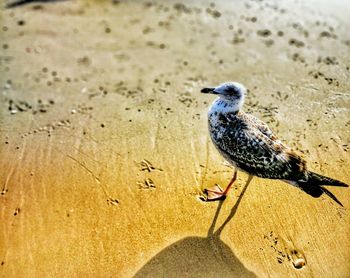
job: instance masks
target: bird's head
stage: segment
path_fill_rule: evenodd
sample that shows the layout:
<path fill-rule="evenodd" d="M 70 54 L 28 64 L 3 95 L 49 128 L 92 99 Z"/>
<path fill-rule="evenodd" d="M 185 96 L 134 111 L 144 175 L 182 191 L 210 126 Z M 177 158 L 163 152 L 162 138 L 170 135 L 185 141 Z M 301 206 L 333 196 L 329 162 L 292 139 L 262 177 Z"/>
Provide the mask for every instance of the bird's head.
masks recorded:
<path fill-rule="evenodd" d="M 218 95 L 221 98 L 226 100 L 230 100 L 234 101 L 243 100 L 245 96 L 247 90 L 246 89 L 243 85 L 237 82 L 225 82 L 216 87 L 210 88 L 203 88 L 200 93 L 206 93 Z"/>
<path fill-rule="evenodd" d="M 242 107 L 247 89 L 241 84 L 237 82 L 225 82 L 214 88 L 203 88 L 200 93 L 204 93 L 218 95 L 221 100 L 228 104 L 232 107 L 232 109 L 237 111 Z"/>

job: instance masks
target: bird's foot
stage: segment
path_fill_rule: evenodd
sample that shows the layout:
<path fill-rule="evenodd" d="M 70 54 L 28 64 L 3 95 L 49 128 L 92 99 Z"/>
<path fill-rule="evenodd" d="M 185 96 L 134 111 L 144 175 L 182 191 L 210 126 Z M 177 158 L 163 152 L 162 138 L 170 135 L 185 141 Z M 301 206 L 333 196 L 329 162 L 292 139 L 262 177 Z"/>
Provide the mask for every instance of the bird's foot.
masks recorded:
<path fill-rule="evenodd" d="M 204 192 L 206 196 L 207 197 L 202 199 L 202 200 L 208 202 L 210 201 L 223 200 L 226 198 L 226 194 L 223 189 L 222 189 L 220 185 L 216 184 L 211 188 L 209 189 L 205 189 Z"/>

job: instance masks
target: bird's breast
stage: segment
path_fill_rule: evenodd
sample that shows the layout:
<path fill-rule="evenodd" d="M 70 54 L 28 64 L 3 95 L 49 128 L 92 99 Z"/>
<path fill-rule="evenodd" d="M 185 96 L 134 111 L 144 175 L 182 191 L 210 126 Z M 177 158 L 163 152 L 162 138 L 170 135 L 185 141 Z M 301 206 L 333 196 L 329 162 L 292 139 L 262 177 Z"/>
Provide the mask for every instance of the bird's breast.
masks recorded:
<path fill-rule="evenodd" d="M 234 138 L 236 134 L 237 130 L 237 121 L 229 115 L 223 113 L 215 112 L 209 114 L 208 121 L 209 130 L 212 140 L 216 143 L 222 142 L 224 140 L 230 140 Z"/>

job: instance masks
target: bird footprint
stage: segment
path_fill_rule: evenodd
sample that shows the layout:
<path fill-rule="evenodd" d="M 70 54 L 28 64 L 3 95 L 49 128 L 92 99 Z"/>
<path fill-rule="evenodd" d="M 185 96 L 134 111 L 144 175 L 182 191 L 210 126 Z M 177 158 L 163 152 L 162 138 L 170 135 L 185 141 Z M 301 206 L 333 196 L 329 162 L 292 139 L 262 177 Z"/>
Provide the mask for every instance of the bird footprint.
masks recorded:
<path fill-rule="evenodd" d="M 276 259 L 279 264 L 283 263 L 286 261 L 292 262 L 293 267 L 297 269 L 299 269 L 303 268 L 306 264 L 306 260 L 304 255 L 299 251 L 295 248 L 293 242 L 290 240 L 285 240 L 277 236 L 271 231 L 268 235 L 264 235 L 264 239 L 268 240 L 270 243 L 270 247 L 274 250 L 277 255 Z"/>

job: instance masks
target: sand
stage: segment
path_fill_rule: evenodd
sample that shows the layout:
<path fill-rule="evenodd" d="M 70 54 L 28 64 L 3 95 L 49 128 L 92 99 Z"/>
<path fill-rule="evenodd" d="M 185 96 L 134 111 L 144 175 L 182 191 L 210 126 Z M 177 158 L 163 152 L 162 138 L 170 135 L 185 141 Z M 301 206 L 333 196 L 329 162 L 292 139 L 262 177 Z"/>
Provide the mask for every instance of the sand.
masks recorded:
<path fill-rule="evenodd" d="M 344 204 L 342 208 L 326 196 L 314 198 L 283 182 L 256 178 L 245 188 L 248 176 L 241 172 L 226 201 L 206 203 L 200 200 L 202 190 L 216 183 L 225 186 L 233 172 L 216 151 L 208 137 L 206 112 L 214 97 L 198 93 L 202 87 L 213 86 L 228 80 L 240 81 L 249 89 L 244 109 L 266 121 L 282 140 L 304 156 L 310 169 L 350 184 L 350 69 L 349 4 L 345 1 L 218 1 L 214 3 L 203 1 L 67 1 L 51 3 L 35 3 L 10 9 L 1 8 L 0 103 L 0 277 L 7 277 L 346 277 L 350 277 L 350 190 L 346 188 L 328 188 Z"/>

